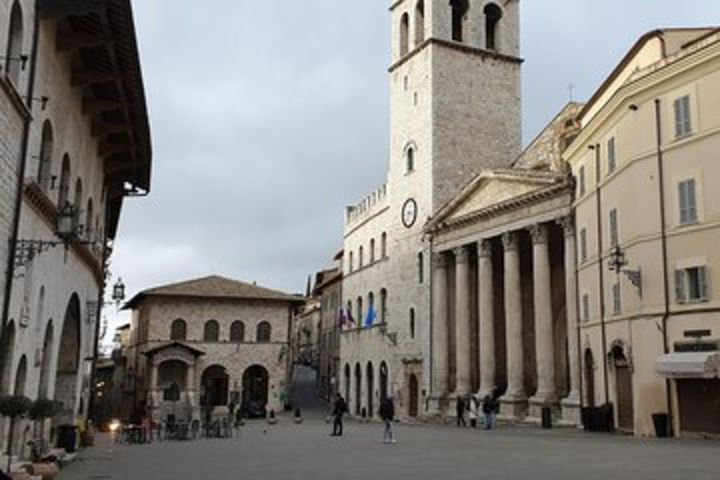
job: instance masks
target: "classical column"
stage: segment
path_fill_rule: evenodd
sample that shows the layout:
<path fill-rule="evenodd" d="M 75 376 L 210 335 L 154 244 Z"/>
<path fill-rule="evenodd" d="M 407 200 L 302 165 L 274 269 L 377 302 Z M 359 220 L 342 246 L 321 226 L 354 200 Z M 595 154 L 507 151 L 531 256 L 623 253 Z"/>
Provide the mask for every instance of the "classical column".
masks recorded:
<path fill-rule="evenodd" d="M 471 387 L 470 369 L 471 365 L 471 344 L 472 340 L 470 332 L 471 311 L 470 307 L 469 250 L 463 247 L 454 249 L 456 268 L 456 279 L 455 290 L 456 294 L 455 337 L 456 375 L 456 381 L 455 396 L 463 396 L 470 393 Z"/>
<path fill-rule="evenodd" d="M 493 275 L 492 252 L 492 241 L 484 240 L 478 244 L 478 257 L 479 283 L 478 287 L 479 301 L 479 330 L 480 352 L 479 358 L 480 384 L 480 390 L 478 394 L 481 398 L 494 393 L 496 384 L 494 309 Z"/>
<path fill-rule="evenodd" d="M 509 416 L 522 416 L 522 408 L 514 408 L 525 403 L 527 399 L 524 386 L 524 362 L 522 316 L 522 304 L 519 249 L 516 233 L 505 233 L 502 238 L 504 249 L 504 277 L 506 332 L 508 389 L 502 399 L 502 402 L 509 405 Z"/>
<path fill-rule="evenodd" d="M 448 384 L 448 353 L 447 300 L 447 261 L 445 253 L 436 253 L 433 259 L 434 268 L 433 273 L 433 350 L 432 354 L 433 360 L 432 366 L 433 382 L 433 396 L 437 398 L 446 397 Z"/>
<path fill-rule="evenodd" d="M 534 405 L 549 405 L 557 402 L 557 395 L 555 379 L 555 374 L 552 297 L 551 280 L 551 270 L 547 228 L 543 225 L 534 225 L 530 230 L 533 243 L 534 318 L 537 374 L 538 389 L 530 402 Z"/>
<path fill-rule="evenodd" d="M 158 365 L 154 362 L 151 363 L 150 380 L 150 390 L 153 392 L 157 390 L 158 388 L 158 383 L 159 369 Z"/>
<path fill-rule="evenodd" d="M 576 238 L 573 217 L 567 216 L 557 222 L 564 228 L 566 299 L 566 309 L 570 382 L 570 392 L 567 398 L 562 401 L 564 411 L 563 417 L 567 419 L 575 419 L 579 424 L 579 410 L 581 402 L 580 394 L 581 374 L 579 348 L 578 316 L 577 301 Z M 574 410 L 571 415 L 568 410 Z"/>

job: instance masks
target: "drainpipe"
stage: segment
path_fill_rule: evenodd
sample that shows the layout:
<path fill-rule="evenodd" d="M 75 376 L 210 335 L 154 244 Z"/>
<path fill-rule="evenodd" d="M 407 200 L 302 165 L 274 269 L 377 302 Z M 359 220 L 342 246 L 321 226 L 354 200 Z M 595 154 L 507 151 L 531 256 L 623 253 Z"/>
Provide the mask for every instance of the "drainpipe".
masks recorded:
<path fill-rule="evenodd" d="M 433 368 L 434 354 L 433 350 L 434 342 L 433 334 L 434 330 L 434 280 L 434 249 L 433 236 L 429 234 L 429 254 L 430 258 L 429 279 L 429 295 L 430 299 L 429 312 L 429 346 L 428 353 L 429 351 L 428 365 L 429 363 L 428 376 L 429 383 L 428 386 L 428 393 L 425 399 L 426 412 L 428 409 L 428 399 L 433 395 Z"/>
<path fill-rule="evenodd" d="M 35 83 L 40 20 L 39 15 L 39 0 L 34 1 L 34 10 L 32 48 L 26 95 L 25 99 L 27 108 L 30 113 L 24 120 L 21 145 L 20 162 L 17 183 L 17 190 L 15 200 L 11 234 L 8 240 L 9 248 L 8 261 L 6 267 L 4 296 L 2 308 L 2 319 L 0 323 L 0 340 L 4 335 L 4 331 L 8 322 L 16 257 L 17 238 L 19 233 L 20 217 L 20 212 L 22 204 L 24 182 L 29 146 L 30 128 L 32 121 L 31 117 Z"/>
<path fill-rule="evenodd" d="M 662 142 L 662 130 L 661 101 L 658 97 L 655 102 L 657 152 L 658 188 L 660 213 L 661 233 L 661 244 L 663 268 L 663 281 L 664 311 L 662 321 L 663 350 L 666 355 L 670 352 L 669 338 L 667 330 L 670 313 L 670 302 L 669 281 L 667 229 L 666 216 L 666 209 L 664 191 L 664 172 Z M 669 435 L 673 437 L 673 413 L 671 385 L 671 380 L 666 378 L 666 400 L 667 404 Z"/>
<path fill-rule="evenodd" d="M 610 404 L 607 353 L 607 336 L 605 318 L 605 306 L 603 264 L 603 220 L 602 211 L 601 180 L 601 148 L 599 143 L 593 146 L 595 153 L 596 195 L 597 219 L 598 262 L 599 298 L 600 320 L 601 320 L 602 358 L 604 384 L 605 404 Z"/>

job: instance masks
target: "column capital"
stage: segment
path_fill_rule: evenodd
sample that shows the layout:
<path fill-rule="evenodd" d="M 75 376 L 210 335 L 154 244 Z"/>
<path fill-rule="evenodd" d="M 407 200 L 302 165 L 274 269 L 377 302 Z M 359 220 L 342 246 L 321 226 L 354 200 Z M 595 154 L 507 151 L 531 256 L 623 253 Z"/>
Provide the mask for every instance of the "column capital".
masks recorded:
<path fill-rule="evenodd" d="M 447 254 L 444 252 L 438 252 L 433 255 L 433 265 L 435 269 L 445 269 L 447 266 Z"/>
<path fill-rule="evenodd" d="M 455 260 L 456 264 L 464 264 L 469 263 L 470 253 L 466 247 L 462 246 L 463 247 L 458 247 L 453 250 L 455 256 Z"/>
<path fill-rule="evenodd" d="M 547 227 L 543 224 L 535 224 L 528 228 L 533 242 L 533 244 L 544 244 L 548 242 Z"/>
<path fill-rule="evenodd" d="M 575 237 L 575 221 L 573 215 L 568 215 L 557 219 L 556 223 L 562 227 L 564 232 L 565 237 Z"/>
<path fill-rule="evenodd" d="M 516 250 L 518 246 L 517 241 L 517 234 L 510 232 L 506 232 L 502 234 L 502 240 L 503 246 L 505 251 Z"/>
<path fill-rule="evenodd" d="M 478 257 L 483 258 L 491 257 L 492 255 L 493 245 L 491 240 L 487 239 L 484 239 L 477 243 L 477 249 Z"/>

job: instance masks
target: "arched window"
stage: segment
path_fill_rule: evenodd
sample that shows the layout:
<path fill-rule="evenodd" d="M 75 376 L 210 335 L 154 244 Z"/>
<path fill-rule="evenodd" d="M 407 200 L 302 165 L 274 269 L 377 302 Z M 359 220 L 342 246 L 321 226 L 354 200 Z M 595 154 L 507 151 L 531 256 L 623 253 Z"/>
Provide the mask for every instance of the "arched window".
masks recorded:
<path fill-rule="evenodd" d="M 245 324 L 241 321 L 236 321 L 232 323 L 230 331 L 230 339 L 232 342 L 241 343 L 245 341 Z"/>
<path fill-rule="evenodd" d="M 424 282 L 424 256 L 422 252 L 419 252 L 417 256 L 417 260 L 418 282 L 421 284 L 425 283 Z"/>
<path fill-rule="evenodd" d="M 374 324 L 377 317 L 377 313 L 375 303 L 375 297 L 373 292 L 368 293 L 368 312 L 367 317 L 365 322 L 365 326 L 370 326 Z"/>
<path fill-rule="evenodd" d="M 459 42 L 463 42 L 463 25 L 465 21 L 465 17 L 469 8 L 468 0 L 451 0 L 450 5 L 452 12 L 452 29 L 451 36 L 452 40 Z"/>
<path fill-rule="evenodd" d="M 388 257 L 387 256 L 387 233 L 383 232 L 381 238 L 381 255 L 383 259 Z"/>
<path fill-rule="evenodd" d="M 424 12 L 424 0 L 419 0 L 416 7 L 415 14 L 415 47 L 419 46 L 425 39 L 424 30 L 425 17 Z"/>
<path fill-rule="evenodd" d="M 69 202 L 70 188 L 71 169 L 70 164 L 70 158 L 66 153 L 63 158 L 61 170 L 59 189 L 58 198 L 58 208 L 62 208 L 65 204 Z"/>
<path fill-rule="evenodd" d="M 349 254 L 348 269 L 351 274 L 354 270 L 354 258 L 352 250 Z"/>
<path fill-rule="evenodd" d="M 210 320 L 205 323 L 204 329 L 204 333 L 203 338 L 205 342 L 219 342 L 219 323 L 214 320 Z"/>
<path fill-rule="evenodd" d="M 14 1 L 12 8 L 10 18 L 9 33 L 6 52 L 4 70 L 8 78 L 18 87 L 19 83 L 20 75 L 23 65 L 21 58 L 23 54 L 23 38 L 24 32 L 22 11 L 18 1 Z"/>
<path fill-rule="evenodd" d="M 369 260 L 371 264 L 375 262 L 375 240 L 374 238 L 370 240 L 370 258 Z"/>
<path fill-rule="evenodd" d="M 258 325 L 257 330 L 257 342 L 262 343 L 266 343 L 271 341 L 271 325 L 267 322 L 263 322 Z"/>
<path fill-rule="evenodd" d="M 408 54 L 409 48 L 409 17 L 408 13 L 404 13 L 401 18 L 400 25 L 400 56 L 403 57 Z"/>
<path fill-rule="evenodd" d="M 486 45 L 486 49 L 491 50 L 498 50 L 498 26 L 502 16 L 502 10 L 495 4 L 491 3 L 486 6 L 484 10 L 485 18 Z"/>
<path fill-rule="evenodd" d="M 24 354 L 20 359 L 16 373 L 14 391 L 13 395 L 18 396 L 25 396 L 26 392 L 27 366 L 27 358 Z"/>
<path fill-rule="evenodd" d="M 187 325 L 185 321 L 181 319 L 176 319 L 171 323 L 170 339 L 174 341 L 183 341 L 187 339 Z"/>
<path fill-rule="evenodd" d="M 38 175 L 37 180 L 39 185 L 44 191 L 48 191 L 50 187 L 52 163 L 52 156 L 54 137 L 52 126 L 48 119 L 43 124 L 41 145 L 39 158 Z"/>
<path fill-rule="evenodd" d="M 410 146 L 412 147 L 407 148 L 406 155 L 406 165 L 407 173 L 413 172 L 415 169 L 415 152 L 414 147 Z"/>
<path fill-rule="evenodd" d="M 415 339 L 415 309 L 411 308 L 409 312 L 409 323 L 410 335 L 411 339 Z"/>
<path fill-rule="evenodd" d="M 86 210 L 85 221 L 84 227 L 86 239 L 91 241 L 93 237 L 94 229 L 93 231 L 94 210 L 93 201 L 92 199 L 88 199 Z"/>
<path fill-rule="evenodd" d="M 379 315 L 381 324 L 386 324 L 387 320 L 387 290 L 383 288 L 380 292 L 380 308 Z"/>
<path fill-rule="evenodd" d="M 353 321 L 352 316 L 353 315 L 352 310 L 352 301 L 348 300 L 345 315 L 347 317 L 348 325 L 353 325 Z"/>
<path fill-rule="evenodd" d="M 364 262 L 364 250 L 363 246 L 360 246 L 359 249 L 358 268 L 361 269 L 363 268 Z"/>
<path fill-rule="evenodd" d="M 356 307 L 357 318 L 356 320 L 359 327 L 362 327 L 364 318 L 363 317 L 363 300 L 362 296 L 357 298 Z"/>

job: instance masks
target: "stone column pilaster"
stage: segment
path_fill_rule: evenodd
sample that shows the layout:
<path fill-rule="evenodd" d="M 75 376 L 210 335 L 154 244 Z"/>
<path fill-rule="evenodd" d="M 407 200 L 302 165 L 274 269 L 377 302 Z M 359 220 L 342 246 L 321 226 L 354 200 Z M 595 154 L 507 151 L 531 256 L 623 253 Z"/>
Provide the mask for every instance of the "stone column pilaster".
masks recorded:
<path fill-rule="evenodd" d="M 581 397 L 580 393 L 581 375 L 579 346 L 577 280 L 576 249 L 576 232 L 573 217 L 567 216 L 557 222 L 564 228 L 566 299 L 566 306 L 569 368 L 570 376 L 570 394 L 562 401 L 563 419 L 580 425 L 580 417 Z"/>
<path fill-rule="evenodd" d="M 538 386 L 537 390 L 530 402 L 532 406 L 550 406 L 558 402 L 555 378 L 554 344 L 552 304 L 551 270 L 547 227 L 543 225 L 534 225 L 530 230 L 533 243 L 534 317 L 536 357 L 537 378 Z M 534 417 L 540 413 L 533 412 Z"/>
<path fill-rule="evenodd" d="M 502 415 L 511 418 L 517 418 L 525 416 L 527 398 L 524 385 L 524 362 L 522 316 L 522 303 L 519 250 L 517 234 L 511 233 L 505 233 L 502 238 L 504 249 L 504 277 L 506 332 L 508 389 L 501 399 L 502 405 Z"/>
<path fill-rule="evenodd" d="M 433 376 L 432 383 L 433 388 L 432 396 L 436 398 L 446 398 L 448 391 L 448 314 L 448 304 L 447 259 L 445 253 L 440 252 L 434 255 L 433 260 L 433 333 L 432 372 Z"/>
<path fill-rule="evenodd" d="M 494 321 L 494 297 L 492 251 L 492 243 L 488 240 L 484 240 L 478 244 L 478 271 L 479 283 L 478 287 L 479 301 L 479 331 L 480 353 L 479 357 L 480 389 L 478 394 L 481 398 L 494 393 L 496 386 L 495 334 Z"/>
<path fill-rule="evenodd" d="M 470 306 L 470 290 L 469 267 L 470 255 L 469 250 L 462 246 L 454 250 L 456 269 L 456 279 L 455 290 L 456 294 L 455 337 L 456 372 L 456 385 L 454 396 L 464 396 L 469 394 L 471 389 L 471 344 L 472 340 L 470 332 L 471 311 Z"/>

